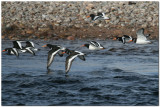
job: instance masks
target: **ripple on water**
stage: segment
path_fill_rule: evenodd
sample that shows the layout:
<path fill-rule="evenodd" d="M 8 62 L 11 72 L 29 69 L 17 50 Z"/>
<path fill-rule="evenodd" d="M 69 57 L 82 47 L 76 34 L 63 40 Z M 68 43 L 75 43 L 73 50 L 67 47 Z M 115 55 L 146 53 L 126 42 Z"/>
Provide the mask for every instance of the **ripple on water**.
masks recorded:
<path fill-rule="evenodd" d="M 69 76 L 65 76 L 65 58 L 67 55 L 61 58 L 57 56 L 56 57 L 50 69 L 46 70 L 47 57 L 47 53 L 49 49 L 46 49 L 39 47 L 42 50 L 36 56 L 32 56 L 28 53 L 19 55 L 19 57 L 2 54 L 2 105 L 5 106 L 9 105 L 12 106 L 16 105 L 27 106 L 49 106 L 62 106 L 60 105 L 67 106 L 85 106 L 124 106 L 135 105 L 144 106 L 151 105 L 153 106 L 158 105 L 159 89 L 158 84 L 159 80 L 158 71 L 158 54 L 159 52 L 157 44 L 140 45 L 132 44 L 120 44 L 119 42 L 115 42 L 115 44 L 106 44 L 106 50 L 98 51 L 91 51 L 86 48 L 80 48 L 80 51 L 87 54 L 85 63 L 77 58 L 75 60 L 68 75 Z M 59 40 L 57 41 L 39 41 L 40 46 L 41 46 L 47 43 L 63 45 L 72 49 L 80 44 L 84 44 L 84 41 L 73 41 L 75 42 Z M 11 41 L 7 41 L 3 47 L 9 47 L 8 43 L 12 44 Z M 150 68 L 150 75 L 145 75 L 148 74 L 144 71 Z M 140 73 L 136 71 L 142 70 L 146 73 Z M 106 43 L 109 41 L 100 41 Z M 153 71 L 157 73 L 152 74 Z"/>

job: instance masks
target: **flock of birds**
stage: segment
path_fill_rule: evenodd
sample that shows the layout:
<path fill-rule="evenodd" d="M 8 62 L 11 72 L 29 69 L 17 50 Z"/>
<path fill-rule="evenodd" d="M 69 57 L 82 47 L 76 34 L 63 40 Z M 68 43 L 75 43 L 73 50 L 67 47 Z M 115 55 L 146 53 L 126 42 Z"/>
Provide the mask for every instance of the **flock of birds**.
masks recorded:
<path fill-rule="evenodd" d="M 70 50 L 70 49 L 57 45 L 47 44 L 41 47 L 48 47 L 50 49 L 48 53 L 47 66 L 47 70 L 50 67 L 53 61 L 56 54 L 57 54 L 62 57 L 64 53 L 69 55 L 66 57 L 65 66 L 65 73 L 67 74 L 69 71 L 71 67 L 73 60 L 77 57 L 84 61 L 85 61 L 85 54 L 81 52 L 74 50 Z M 31 41 L 13 41 L 13 48 L 7 48 L 2 51 L 3 52 L 7 52 L 7 54 L 11 55 L 15 54 L 18 58 L 19 54 L 20 53 L 25 53 L 27 52 L 32 54 L 35 55 L 35 52 L 41 50 L 36 48 L 33 42 Z M 121 37 L 116 36 L 113 40 L 117 40 L 122 42 L 123 44 L 131 42 L 135 42 L 137 44 L 147 44 L 152 42 L 146 39 L 151 35 L 149 34 L 145 35 L 144 32 L 144 28 L 141 28 L 136 32 L 137 36 L 137 38 L 132 38 L 131 36 L 125 35 L 124 35 Z M 90 42 L 79 47 L 86 47 L 90 50 L 100 50 L 105 49 L 101 44 L 95 41 L 90 41 Z M 90 18 L 95 21 L 96 20 L 103 20 L 101 19 L 107 20 L 110 18 L 106 17 L 104 13 L 99 13 L 96 15 L 92 14 L 88 17 L 92 17 Z M 26 46 L 22 46 L 22 43 L 26 43 Z"/>
<path fill-rule="evenodd" d="M 65 54 L 69 54 L 68 55 L 66 58 L 65 66 L 65 70 L 66 74 L 68 73 L 71 67 L 73 60 L 77 57 L 78 57 L 82 60 L 85 61 L 85 54 L 81 52 L 74 50 L 70 50 L 70 49 L 57 45 L 47 44 L 41 47 L 48 47 L 50 49 L 48 53 L 47 66 L 47 70 L 50 67 L 53 61 L 56 54 L 57 54 L 62 57 L 64 53 Z M 35 52 L 41 50 L 36 48 L 33 42 L 31 41 L 13 41 L 13 48 L 7 48 L 2 51 L 2 52 L 6 52 L 7 50 L 7 54 L 11 55 L 15 54 L 18 58 L 19 54 L 20 53 L 25 53 L 27 52 L 32 54 L 35 55 Z M 137 38 L 131 38 L 133 37 L 126 35 L 121 36 L 123 37 L 119 37 L 115 36 L 113 40 L 118 40 L 122 42 L 123 44 L 134 41 L 135 43 L 140 44 L 146 44 L 151 43 L 148 39 L 147 41 L 147 37 L 149 37 L 149 33 L 148 35 L 144 35 L 144 29 L 142 28 L 138 30 L 136 34 L 137 34 Z M 90 50 L 101 50 L 105 49 L 101 44 L 95 41 L 90 41 L 90 42 L 79 47 L 86 47 Z M 22 43 L 26 42 L 26 46 L 22 46 Z"/>

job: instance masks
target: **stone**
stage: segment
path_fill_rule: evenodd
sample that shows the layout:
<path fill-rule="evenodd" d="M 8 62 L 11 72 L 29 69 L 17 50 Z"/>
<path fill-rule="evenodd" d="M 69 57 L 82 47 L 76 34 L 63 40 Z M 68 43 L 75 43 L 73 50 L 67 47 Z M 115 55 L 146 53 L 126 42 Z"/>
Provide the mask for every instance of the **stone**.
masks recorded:
<path fill-rule="evenodd" d="M 75 36 L 69 36 L 68 35 L 67 40 L 75 40 Z"/>
<path fill-rule="evenodd" d="M 26 33 L 29 34 L 33 34 L 35 32 L 32 30 L 27 30 Z"/>

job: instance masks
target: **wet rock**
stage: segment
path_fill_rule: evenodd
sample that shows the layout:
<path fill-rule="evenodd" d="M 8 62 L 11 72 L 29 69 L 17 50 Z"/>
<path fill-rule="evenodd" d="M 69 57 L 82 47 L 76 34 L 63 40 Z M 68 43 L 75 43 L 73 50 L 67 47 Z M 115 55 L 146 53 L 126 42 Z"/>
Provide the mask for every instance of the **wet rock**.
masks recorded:
<path fill-rule="evenodd" d="M 35 32 L 32 30 L 27 30 L 26 33 L 29 34 L 33 34 Z"/>
<path fill-rule="evenodd" d="M 68 35 L 67 40 L 75 40 L 75 36 L 69 36 Z"/>

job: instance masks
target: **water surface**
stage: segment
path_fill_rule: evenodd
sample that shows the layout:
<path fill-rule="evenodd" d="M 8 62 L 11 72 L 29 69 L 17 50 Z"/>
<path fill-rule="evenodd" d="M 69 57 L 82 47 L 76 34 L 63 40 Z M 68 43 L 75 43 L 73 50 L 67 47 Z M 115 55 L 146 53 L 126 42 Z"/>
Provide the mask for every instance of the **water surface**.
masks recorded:
<path fill-rule="evenodd" d="M 2 53 L 2 105 L 5 106 L 11 105 L 42 106 L 64 105 L 93 106 L 110 106 L 108 105 L 117 106 L 131 105 L 148 106 L 158 106 L 158 97 L 159 93 L 158 88 L 158 58 L 159 52 L 158 45 L 158 41 L 152 40 L 153 44 L 142 45 L 138 45 L 133 43 L 127 44 L 122 44 L 121 42 L 109 40 L 101 41 L 103 40 L 97 40 L 107 49 L 99 51 L 91 51 L 84 47 L 82 48 L 77 48 L 77 50 L 83 52 L 87 54 L 86 61 L 83 61 L 78 58 L 75 59 L 73 63 L 70 71 L 66 77 L 65 74 L 65 59 L 67 55 L 63 57 L 56 56 L 49 70 L 46 69 L 47 57 L 48 49 L 40 47 L 48 43 L 61 45 L 70 49 L 75 49 L 80 46 L 87 42 L 83 40 L 68 41 L 60 40 L 54 41 L 33 41 L 40 44 L 35 47 L 42 49 L 38 52 L 36 52 L 36 56 L 26 53 L 21 54 L 18 58 L 14 55 L 7 55 L 4 53 Z M 12 41 L 7 41 L 2 41 L 2 49 L 12 47 Z"/>

